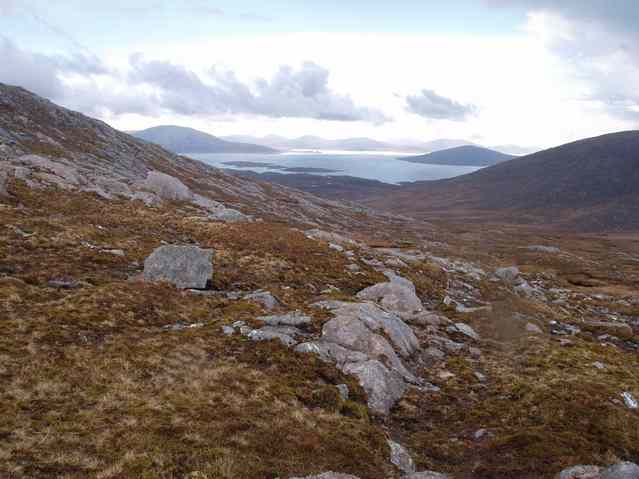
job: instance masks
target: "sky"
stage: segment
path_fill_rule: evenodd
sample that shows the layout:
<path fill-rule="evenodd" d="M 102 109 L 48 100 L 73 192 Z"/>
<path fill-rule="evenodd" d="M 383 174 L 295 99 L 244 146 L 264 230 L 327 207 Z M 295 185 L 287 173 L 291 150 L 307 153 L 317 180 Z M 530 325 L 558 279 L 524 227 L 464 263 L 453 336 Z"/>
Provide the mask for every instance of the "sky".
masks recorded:
<path fill-rule="evenodd" d="M 118 129 L 133 130 L 164 124 L 188 126 L 220 136 L 238 134 L 260 136 L 275 134 L 290 137 L 314 135 L 330 138 L 367 137 L 396 142 L 456 138 L 487 145 L 511 144 L 542 148 L 614 131 L 639 129 L 639 0 L 339 0 L 307 1 L 297 0 L 109 0 L 0 0 L 0 82 L 22 86 L 62 105 L 101 119 Z"/>

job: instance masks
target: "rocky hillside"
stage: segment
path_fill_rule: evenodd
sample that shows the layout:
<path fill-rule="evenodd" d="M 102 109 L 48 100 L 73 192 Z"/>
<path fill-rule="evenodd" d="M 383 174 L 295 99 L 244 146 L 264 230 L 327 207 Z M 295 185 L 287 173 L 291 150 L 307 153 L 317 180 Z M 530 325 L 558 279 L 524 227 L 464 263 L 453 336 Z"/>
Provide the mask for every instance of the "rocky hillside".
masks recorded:
<path fill-rule="evenodd" d="M 635 237 L 588 237 L 543 234 L 510 227 L 496 229 L 441 227 L 380 216 L 287 189 L 237 178 L 121 134 L 101 123 L 57 107 L 16 88 L 1 88 L 0 267 L 0 478 L 100 478 L 145 477 L 204 479 L 376 479 L 551 478 L 567 467 L 561 478 L 637 478 L 639 454 L 639 269 L 639 247 Z"/>
<path fill-rule="evenodd" d="M 238 142 L 227 141 L 206 133 L 190 128 L 168 125 L 154 127 L 130 133 L 136 137 L 155 144 L 159 145 L 168 150 L 177 153 L 250 153 L 273 154 L 279 151 L 268 147 L 255 144 Z"/>
<path fill-rule="evenodd" d="M 574 230 L 607 232 L 608 231 L 639 231 L 639 131 L 628 131 L 582 140 L 509 161 L 460 177 L 433 182 L 419 182 L 407 185 L 401 191 L 370 201 L 371 205 L 422 217 L 455 217 L 470 221 L 474 219 L 563 226 Z"/>

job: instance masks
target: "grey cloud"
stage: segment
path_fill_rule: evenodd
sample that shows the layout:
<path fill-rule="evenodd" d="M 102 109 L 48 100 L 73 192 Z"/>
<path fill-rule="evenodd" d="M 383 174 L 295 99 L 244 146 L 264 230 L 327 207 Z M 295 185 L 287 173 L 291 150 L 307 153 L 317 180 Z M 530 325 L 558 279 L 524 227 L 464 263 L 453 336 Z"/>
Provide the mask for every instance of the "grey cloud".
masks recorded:
<path fill-rule="evenodd" d="M 182 66 L 160 61 L 146 61 L 138 54 L 131 58 L 132 71 L 128 79 L 135 84 L 145 83 L 156 90 L 162 108 L 178 114 L 199 114 L 203 115 L 230 114 L 252 114 L 278 118 L 285 117 L 306 118 L 341 121 L 366 121 L 376 123 L 388 121 L 387 117 L 380 111 L 356 105 L 350 97 L 333 92 L 328 86 L 329 71 L 313 63 L 305 63 L 298 71 L 288 66 L 282 66 L 271 79 L 259 79 L 253 88 L 239 80 L 233 72 L 221 72 L 212 68 L 207 83 L 198 75 Z"/>
<path fill-rule="evenodd" d="M 462 121 L 478 112 L 478 108 L 470 104 L 463 104 L 449 98 L 438 95 L 434 90 L 423 89 L 419 95 L 412 95 L 406 97 L 407 110 L 423 117 L 431 119 L 440 120 Z"/>
<path fill-rule="evenodd" d="M 28 52 L 21 49 L 8 39 L 0 36 L 0 75 L 0 81 L 10 84 L 19 85 L 48 98 L 59 99 L 65 95 L 65 86 L 62 80 L 63 76 L 68 74 L 91 75 L 107 73 L 107 69 L 98 59 L 80 54 L 71 56 L 49 55 Z"/>

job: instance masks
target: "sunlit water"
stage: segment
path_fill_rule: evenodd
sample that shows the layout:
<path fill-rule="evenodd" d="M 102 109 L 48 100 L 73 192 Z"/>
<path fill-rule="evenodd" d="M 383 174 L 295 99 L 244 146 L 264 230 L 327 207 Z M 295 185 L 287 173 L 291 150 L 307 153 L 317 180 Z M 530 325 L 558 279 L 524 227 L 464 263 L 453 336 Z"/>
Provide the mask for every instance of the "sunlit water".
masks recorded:
<path fill-rule="evenodd" d="M 225 162 L 249 161 L 257 163 L 274 164 L 286 167 L 298 167 L 321 168 L 340 171 L 331 173 L 310 173 L 324 176 L 337 175 L 344 175 L 380 181 L 393 184 L 426 180 L 434 180 L 448 178 L 476 171 L 478 167 L 419 164 L 398 160 L 397 156 L 407 156 L 399 154 L 394 155 L 375 153 L 348 153 L 344 152 L 336 153 L 313 153 L 256 154 L 184 154 L 216 167 L 257 172 L 257 173 L 272 172 L 286 173 L 286 171 L 264 167 L 241 167 L 225 164 Z"/>

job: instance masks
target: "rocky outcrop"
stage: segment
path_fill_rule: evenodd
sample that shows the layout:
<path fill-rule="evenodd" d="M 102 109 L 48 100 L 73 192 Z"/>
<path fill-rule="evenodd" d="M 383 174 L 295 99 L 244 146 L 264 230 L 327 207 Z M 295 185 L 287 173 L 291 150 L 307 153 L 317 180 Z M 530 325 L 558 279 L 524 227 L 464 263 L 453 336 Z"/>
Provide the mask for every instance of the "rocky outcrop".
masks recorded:
<path fill-rule="evenodd" d="M 350 363 L 343 367 L 343 371 L 348 374 L 352 374 L 358 378 L 360 384 L 367 394 L 368 398 L 368 406 L 371 412 L 375 415 L 384 416 L 389 414 L 390 410 L 394 405 L 405 393 L 407 386 L 400 374 L 393 370 L 386 367 L 380 362 L 376 360 L 369 360 L 364 362 Z"/>
<path fill-rule="evenodd" d="M 172 201 L 189 201 L 193 200 L 193 194 L 189 188 L 177 178 L 157 171 L 150 171 L 142 184 L 142 188 L 145 190 L 153 193 L 162 199 Z"/>
<path fill-rule="evenodd" d="M 555 479 L 639 479 L 639 466 L 631 462 L 621 462 L 604 469 L 597 466 L 591 465 L 581 465 L 575 466 L 565 469 L 555 476 Z"/>
<path fill-rule="evenodd" d="M 212 263 L 213 251 L 193 246 L 183 246 L 168 245 L 157 248 L 144 262 L 144 278 L 148 281 L 167 281 L 182 289 L 192 288 L 197 289 L 204 289 L 211 279 L 213 271 Z"/>

